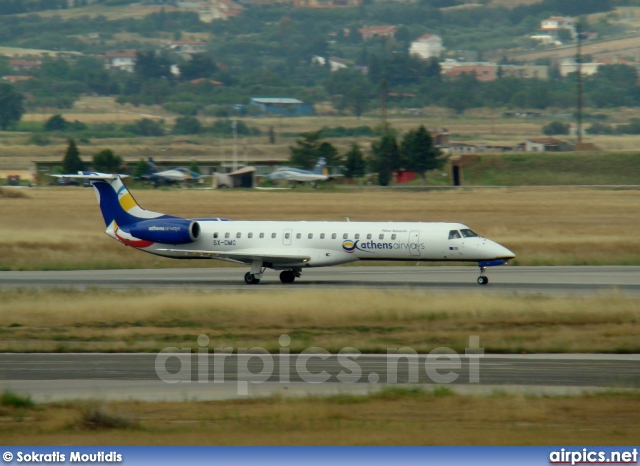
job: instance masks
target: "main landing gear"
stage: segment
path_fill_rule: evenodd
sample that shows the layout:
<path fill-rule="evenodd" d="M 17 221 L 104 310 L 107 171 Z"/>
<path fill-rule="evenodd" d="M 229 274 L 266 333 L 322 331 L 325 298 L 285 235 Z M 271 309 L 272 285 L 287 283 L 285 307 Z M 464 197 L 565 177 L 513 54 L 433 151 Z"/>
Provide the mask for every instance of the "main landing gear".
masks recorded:
<path fill-rule="evenodd" d="M 262 262 L 258 260 L 253 262 L 251 271 L 246 273 L 244 277 L 245 283 L 250 285 L 254 285 L 259 283 L 267 267 Z M 301 269 L 293 269 L 291 270 L 285 270 L 280 273 L 280 279 L 283 284 L 290 284 L 294 283 L 295 279 L 301 277 Z"/>
<path fill-rule="evenodd" d="M 256 276 L 250 272 L 247 272 L 244 277 L 245 283 L 248 284 L 257 284 L 260 282 L 260 278 L 256 278 Z"/>
<path fill-rule="evenodd" d="M 294 283 L 295 279 L 300 277 L 301 275 L 300 271 L 294 270 L 285 270 L 280 273 L 280 279 L 283 284 L 289 284 Z"/>

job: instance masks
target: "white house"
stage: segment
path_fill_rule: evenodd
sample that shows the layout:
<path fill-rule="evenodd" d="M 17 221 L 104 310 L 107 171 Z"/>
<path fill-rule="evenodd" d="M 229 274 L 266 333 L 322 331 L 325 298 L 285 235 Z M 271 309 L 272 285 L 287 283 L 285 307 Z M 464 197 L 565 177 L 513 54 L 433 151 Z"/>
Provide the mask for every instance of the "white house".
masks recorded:
<path fill-rule="evenodd" d="M 412 42 L 409 51 L 410 55 L 415 55 L 423 59 L 427 59 L 431 57 L 439 57 L 441 53 L 444 49 L 442 43 L 442 39 L 438 36 L 431 34 L 425 34 Z"/>
<path fill-rule="evenodd" d="M 335 72 L 341 69 L 346 69 L 352 66 L 352 63 L 346 60 L 341 59 L 336 57 L 329 57 L 329 66 L 331 72 Z M 312 63 L 317 65 L 326 66 L 326 58 L 319 56 L 312 56 Z"/>
<path fill-rule="evenodd" d="M 564 77 L 571 73 L 578 72 L 578 65 L 574 58 L 568 58 L 563 60 L 560 64 L 559 68 L 560 74 Z M 596 74 L 598 71 L 599 67 L 603 65 L 603 63 L 595 62 L 590 63 L 581 63 L 580 67 L 582 76 L 590 76 Z"/>
<path fill-rule="evenodd" d="M 199 41 L 183 40 L 178 41 L 174 41 L 169 45 L 170 50 L 178 52 L 187 55 L 202 53 L 206 52 L 206 43 Z"/>
<path fill-rule="evenodd" d="M 568 30 L 571 35 L 571 39 L 575 39 L 576 35 L 576 27 L 573 18 L 569 17 L 551 17 L 541 21 L 541 30 L 557 39 L 557 34 L 559 30 Z"/>
<path fill-rule="evenodd" d="M 106 69 L 113 70 L 118 70 L 130 72 L 134 72 L 136 61 L 136 50 L 126 50 L 122 51 L 110 52 L 102 57 Z"/>

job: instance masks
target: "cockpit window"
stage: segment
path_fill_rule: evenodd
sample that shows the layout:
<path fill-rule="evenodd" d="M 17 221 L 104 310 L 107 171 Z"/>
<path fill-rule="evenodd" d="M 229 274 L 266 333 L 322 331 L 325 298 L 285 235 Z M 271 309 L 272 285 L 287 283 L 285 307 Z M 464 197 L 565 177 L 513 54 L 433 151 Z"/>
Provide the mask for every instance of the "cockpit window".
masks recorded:
<path fill-rule="evenodd" d="M 457 239 L 462 237 L 461 236 L 460 233 L 456 230 L 451 230 L 449 233 L 449 240 L 453 239 Z"/>
<path fill-rule="evenodd" d="M 463 237 L 467 238 L 472 237 L 478 237 L 478 235 L 470 229 L 462 229 L 461 232 L 463 236 Z"/>

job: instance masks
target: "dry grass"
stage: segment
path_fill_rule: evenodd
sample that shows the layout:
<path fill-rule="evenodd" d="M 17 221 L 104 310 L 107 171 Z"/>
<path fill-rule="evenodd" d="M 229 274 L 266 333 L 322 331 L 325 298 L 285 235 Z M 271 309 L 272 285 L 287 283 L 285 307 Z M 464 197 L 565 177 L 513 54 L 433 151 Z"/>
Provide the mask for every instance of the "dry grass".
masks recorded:
<path fill-rule="evenodd" d="M 197 335 L 206 334 L 211 340 L 210 347 L 263 348 L 276 353 L 279 349 L 278 337 L 284 333 L 292 337 L 291 349 L 294 353 L 316 345 L 335 352 L 350 345 L 364 352 L 386 353 L 389 348 L 410 347 L 420 352 L 428 352 L 439 346 L 447 346 L 463 353 L 470 335 L 479 335 L 486 352 L 572 352 L 639 353 L 640 299 L 613 294 L 584 298 L 497 296 L 478 294 L 454 296 L 406 291 L 383 292 L 372 290 L 337 291 L 328 295 L 319 290 L 250 293 L 160 292 L 114 292 L 93 290 L 88 292 L 70 291 L 0 291 L 0 321 L 5 323 L 0 329 L 0 351 L 157 351 L 169 346 L 197 348 Z"/>
<path fill-rule="evenodd" d="M 92 430 L 83 429 L 79 422 L 86 408 L 84 403 L 60 403 L 43 405 L 26 418 L 14 410 L 4 410 L 0 434 L 5 445 L 336 445 L 625 445 L 632 445 L 640 434 L 640 414 L 637 394 L 546 398 L 515 396 L 476 397 L 468 396 L 438 396 L 429 392 L 393 390 L 382 395 L 312 399 L 277 398 L 215 402 L 156 403 L 131 402 L 109 403 L 109 408 L 140 421 L 135 428 Z"/>
<path fill-rule="evenodd" d="M 371 190 L 352 192 L 292 192 L 164 190 L 133 190 L 138 202 L 148 209 L 186 217 L 225 217 L 237 220 L 314 220 L 343 221 L 347 216 L 353 221 L 444 221 L 461 222 L 516 252 L 518 264 L 637 264 L 640 257 L 640 237 L 632 233 L 640 230 L 640 216 L 631 215 L 640 203 L 640 190 L 602 190 L 571 188 L 505 188 L 492 190 L 474 190 L 450 192 L 402 192 L 383 190 Z M 0 270 L 23 270 L 101 268 L 137 268 L 186 266 L 184 262 L 161 258 L 126 248 L 103 234 L 105 226 L 91 190 L 83 188 L 44 188 L 28 190 L 29 198 L 0 202 Z M 195 261 L 188 266 L 217 266 L 219 262 Z"/>

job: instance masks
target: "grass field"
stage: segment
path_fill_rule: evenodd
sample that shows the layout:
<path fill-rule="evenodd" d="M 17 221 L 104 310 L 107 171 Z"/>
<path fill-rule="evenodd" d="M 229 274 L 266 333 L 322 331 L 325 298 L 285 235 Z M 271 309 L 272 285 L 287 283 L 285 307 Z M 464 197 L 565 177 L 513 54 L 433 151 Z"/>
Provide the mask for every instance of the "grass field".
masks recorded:
<path fill-rule="evenodd" d="M 571 397 L 532 397 L 519 395 L 471 396 L 455 395 L 445 389 L 430 391 L 395 388 L 367 396 L 338 396 L 326 398 L 275 398 L 212 402 L 155 403 L 121 402 L 103 405 L 84 402 L 70 402 L 39 405 L 31 409 L 0 407 L 0 435 L 5 445 L 325 445 L 633 445 L 640 434 L 640 411 L 636 408 L 640 399 L 637 393 L 609 393 Z M 109 423 L 118 427 L 108 429 Z"/>
<path fill-rule="evenodd" d="M 533 265 L 640 264 L 640 237 L 633 233 L 640 230 L 640 216 L 632 214 L 640 203 L 640 191 L 568 188 L 505 188 L 503 189 L 446 191 L 340 190 L 257 191 L 235 190 L 156 190 L 134 189 L 133 193 L 140 205 L 148 209 L 186 217 L 224 217 L 236 220 L 314 220 L 341 221 L 348 217 L 353 221 L 448 221 L 465 223 L 477 232 L 506 246 L 517 254 L 514 264 Z M 24 197 L 0 199 L 0 270 L 39 270 L 107 268 L 204 267 L 219 266 L 220 262 L 200 261 L 186 262 L 157 257 L 127 248 L 103 234 L 105 227 L 92 190 L 83 188 L 44 188 L 23 190 Z"/>
<path fill-rule="evenodd" d="M 444 345 L 463 354 L 472 334 L 480 336 L 480 344 L 487 353 L 560 353 L 567 352 L 640 353 L 640 299 L 612 293 L 586 298 L 573 297 L 499 296 L 476 294 L 454 296 L 403 290 L 386 292 L 371 290 L 336 291 L 329 294 L 319 290 L 264 292 L 257 293 L 221 292 L 142 291 L 120 292 L 92 290 L 88 291 L 18 291 L 0 291 L 0 351 L 17 352 L 137 352 L 159 351 L 168 347 L 197 348 L 197 337 L 203 333 L 211 339 L 210 347 L 263 348 L 271 352 L 280 351 L 278 339 L 283 333 L 290 336 L 292 353 L 312 347 L 320 347 L 335 353 L 346 347 L 354 347 L 364 353 L 387 353 L 390 348 L 409 347 L 424 354 Z"/>

